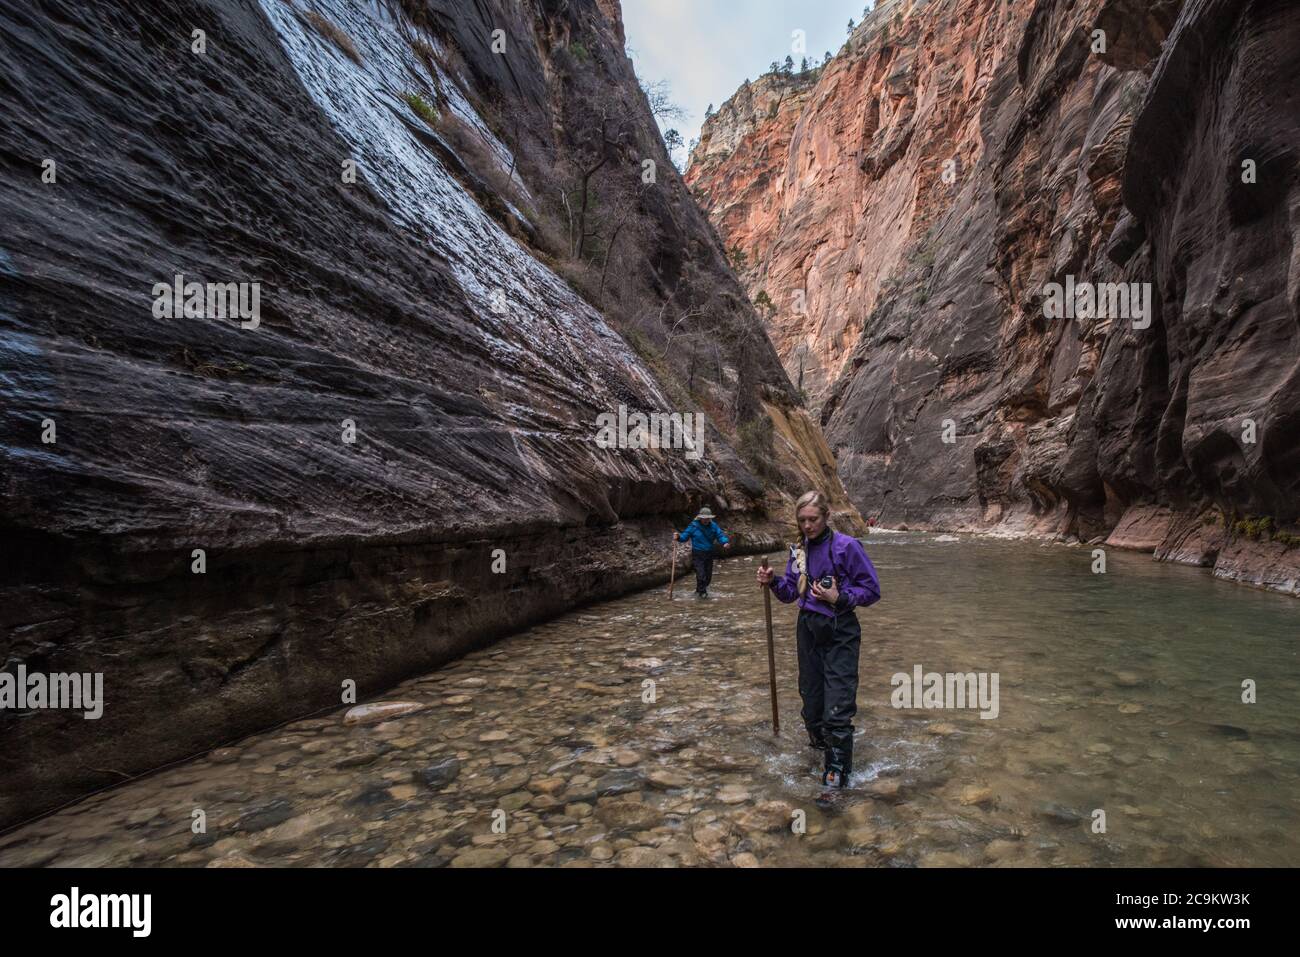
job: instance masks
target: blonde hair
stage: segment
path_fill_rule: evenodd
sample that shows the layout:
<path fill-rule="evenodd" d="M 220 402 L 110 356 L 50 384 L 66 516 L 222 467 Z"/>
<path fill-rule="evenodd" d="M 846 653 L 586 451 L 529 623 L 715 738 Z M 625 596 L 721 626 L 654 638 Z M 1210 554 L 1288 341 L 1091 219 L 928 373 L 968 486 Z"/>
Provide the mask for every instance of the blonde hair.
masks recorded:
<path fill-rule="evenodd" d="M 798 499 L 795 505 L 796 516 L 804 508 L 811 505 L 817 507 L 824 518 L 829 518 L 830 513 L 830 509 L 825 496 L 821 492 L 813 490 L 805 493 Z"/>
<path fill-rule="evenodd" d="M 807 559 L 804 541 L 800 532 L 800 538 L 792 547 L 792 557 L 798 572 L 798 590 L 800 595 L 806 596 L 808 592 Z M 830 509 L 825 496 L 820 491 L 812 490 L 800 496 L 795 505 L 796 521 L 799 513 L 803 508 L 810 506 L 817 507 L 823 518 L 829 524 Z"/>

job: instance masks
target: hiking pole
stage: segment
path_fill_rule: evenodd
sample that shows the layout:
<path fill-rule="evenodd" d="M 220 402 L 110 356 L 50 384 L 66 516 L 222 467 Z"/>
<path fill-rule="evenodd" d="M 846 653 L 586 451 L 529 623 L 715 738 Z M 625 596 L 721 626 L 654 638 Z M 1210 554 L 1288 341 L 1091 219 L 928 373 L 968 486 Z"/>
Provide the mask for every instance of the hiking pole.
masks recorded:
<path fill-rule="evenodd" d="M 780 732 L 775 671 L 774 642 L 773 634 L 771 600 L 771 587 L 764 587 L 764 601 L 769 671 L 769 685 L 772 713 L 773 735 L 778 737 Z M 766 554 L 764 555 L 760 567 L 765 571 L 770 568 Z"/>
<path fill-rule="evenodd" d="M 673 595 L 673 590 L 675 579 L 675 553 L 677 541 L 677 536 L 675 531 L 672 536 L 672 543 L 670 546 L 670 587 L 668 591 L 668 596 L 671 601 Z"/>

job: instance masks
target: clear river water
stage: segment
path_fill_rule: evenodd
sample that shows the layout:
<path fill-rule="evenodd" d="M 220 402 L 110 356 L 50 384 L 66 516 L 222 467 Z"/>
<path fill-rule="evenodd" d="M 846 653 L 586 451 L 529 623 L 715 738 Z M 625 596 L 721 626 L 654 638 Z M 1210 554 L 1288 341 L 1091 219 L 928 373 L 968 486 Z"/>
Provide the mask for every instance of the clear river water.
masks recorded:
<path fill-rule="evenodd" d="M 805 745 L 796 684 L 793 607 L 774 602 L 781 736 L 771 735 L 762 593 L 754 585 L 756 555 L 719 560 L 710 599 L 700 602 L 681 581 L 672 602 L 661 587 L 574 612 L 521 632 L 371 700 L 406 704 L 346 721 L 348 707 L 292 723 L 111 789 L 0 836 L 0 865 L 259 866 L 1298 866 L 1300 856 L 1300 601 L 1214 580 L 1208 571 L 1153 562 L 1150 556 L 1111 550 L 1106 574 L 1093 574 L 1091 549 L 961 535 L 880 531 L 863 541 L 880 575 L 883 599 L 859 614 L 863 629 L 854 776 L 834 808 L 815 804 L 820 756 Z M 894 707 L 893 675 L 927 672 L 998 674 L 997 716 L 984 719 L 977 708 Z M 1257 703 L 1242 702 L 1245 681 L 1255 683 Z"/>

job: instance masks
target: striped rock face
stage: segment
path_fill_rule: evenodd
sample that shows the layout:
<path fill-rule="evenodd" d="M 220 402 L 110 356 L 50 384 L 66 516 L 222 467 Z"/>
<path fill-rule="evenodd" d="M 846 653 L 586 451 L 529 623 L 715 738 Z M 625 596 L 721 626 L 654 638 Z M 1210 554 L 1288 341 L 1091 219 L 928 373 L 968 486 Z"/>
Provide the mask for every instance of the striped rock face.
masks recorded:
<path fill-rule="evenodd" d="M 406 674 L 441 664 L 484 640 L 577 603 L 667 578 L 664 536 L 708 503 L 729 528 L 776 542 L 792 497 L 817 484 L 851 512 L 819 426 L 799 404 L 715 237 L 670 162 L 627 57 L 616 3 L 410 2 L 40 2 L 0 9 L 0 143 L 16 144 L 5 173 L 23 186 L 0 191 L 0 540 L 0 662 L 47 674 L 103 674 L 104 714 L 94 722 L 66 709 L 28 720 L 0 710 L 0 825 L 120 778 L 317 708 L 362 701 Z M 614 444 L 597 443 L 601 415 L 690 421 L 689 443 L 646 443 L 629 428 Z M 563 207 L 585 176 L 592 208 Z"/>
<path fill-rule="evenodd" d="M 1268 2 L 1089 0 L 882 0 L 830 62 L 807 77 L 764 76 L 736 93 L 706 124 L 686 178 L 728 246 L 747 253 L 742 277 L 752 297 L 767 303 L 771 335 L 787 371 L 819 406 L 845 486 L 864 515 L 884 509 L 885 524 L 1039 534 L 1142 544 L 1164 558 L 1216 566 L 1227 577 L 1289 590 L 1300 565 L 1294 545 L 1300 498 L 1300 371 L 1297 222 L 1300 133 L 1292 120 L 1300 7 Z"/>

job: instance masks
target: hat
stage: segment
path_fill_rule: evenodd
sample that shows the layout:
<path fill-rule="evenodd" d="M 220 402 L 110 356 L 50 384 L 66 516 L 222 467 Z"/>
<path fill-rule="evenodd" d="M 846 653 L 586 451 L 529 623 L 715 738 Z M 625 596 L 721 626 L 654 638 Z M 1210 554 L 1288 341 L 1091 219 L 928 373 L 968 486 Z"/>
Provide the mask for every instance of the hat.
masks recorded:
<path fill-rule="evenodd" d="M 705 518 L 710 519 L 715 518 L 711 510 L 708 506 L 704 506 L 700 510 L 696 517 L 698 519 L 703 519 Z"/>

